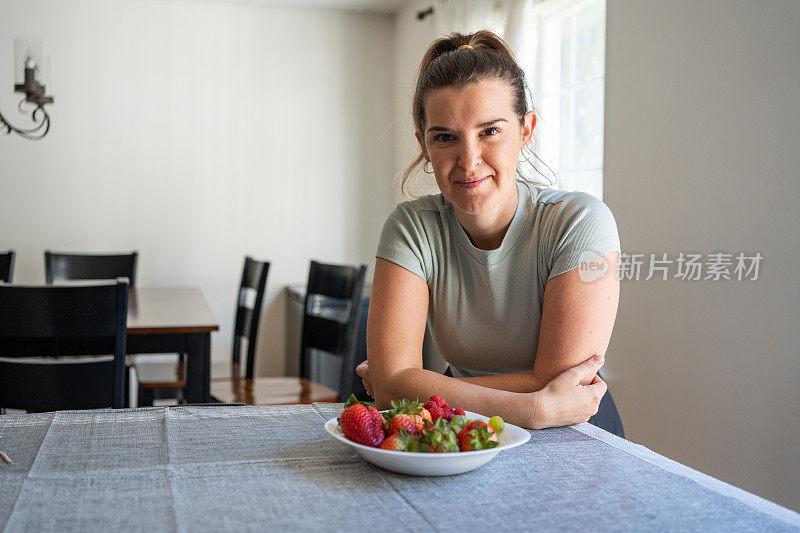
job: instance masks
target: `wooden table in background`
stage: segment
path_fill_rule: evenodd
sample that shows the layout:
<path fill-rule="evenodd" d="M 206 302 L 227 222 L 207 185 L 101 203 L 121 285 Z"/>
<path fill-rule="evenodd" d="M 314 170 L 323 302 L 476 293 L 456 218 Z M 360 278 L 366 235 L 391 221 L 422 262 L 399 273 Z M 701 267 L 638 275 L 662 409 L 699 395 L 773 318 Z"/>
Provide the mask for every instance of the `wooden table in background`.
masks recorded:
<path fill-rule="evenodd" d="M 219 326 L 199 288 L 165 288 L 133 287 L 129 295 L 127 325 L 127 354 L 165 353 L 187 353 L 187 378 L 185 396 L 188 403 L 205 403 L 210 401 L 210 335 L 212 331 L 219 331 Z"/>

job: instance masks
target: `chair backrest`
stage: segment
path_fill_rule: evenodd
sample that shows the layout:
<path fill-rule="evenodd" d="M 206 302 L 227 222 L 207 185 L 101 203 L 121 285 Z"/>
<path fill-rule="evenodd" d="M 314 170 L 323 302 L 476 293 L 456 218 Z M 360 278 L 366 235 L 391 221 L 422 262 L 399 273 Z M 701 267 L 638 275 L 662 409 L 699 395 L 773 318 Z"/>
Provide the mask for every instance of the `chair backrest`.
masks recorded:
<path fill-rule="evenodd" d="M 241 347 L 243 339 L 247 339 L 247 353 L 245 363 L 245 377 L 251 380 L 254 376 L 254 368 L 256 348 L 260 321 L 260 316 L 270 263 L 258 261 L 248 256 L 245 260 L 237 298 L 237 306 L 234 329 L 232 359 L 238 376 L 241 360 Z"/>
<path fill-rule="evenodd" d="M 0 254 L 0 281 L 8 283 L 12 282 L 13 274 L 13 267 L 14 263 L 15 251 L 13 250 L 7 250 L 9 251 Z"/>
<path fill-rule="evenodd" d="M 115 279 L 121 277 L 129 278 L 131 288 L 135 286 L 137 251 L 124 254 L 91 254 L 52 252 L 47 249 L 44 253 L 46 283 L 49 285 L 58 280 L 88 280 Z"/>
<path fill-rule="evenodd" d="M 342 377 L 349 372 L 354 360 L 355 342 L 361 297 L 366 271 L 365 264 L 359 267 L 327 264 L 311 261 L 305 300 L 300 359 L 302 377 L 331 386 L 335 385 L 341 396 L 342 390 Z M 328 376 L 328 371 L 322 369 L 326 367 L 338 368 L 335 376 Z M 336 365 L 325 365 L 324 360 L 332 360 L 331 356 L 335 357 Z"/>
<path fill-rule="evenodd" d="M 23 409 L 30 412 L 108 407 L 123 408 L 128 286 L 126 279 L 111 283 L 87 286 L 28 286 L 0 285 L 0 407 Z M 109 357 L 69 357 L 83 353 L 111 353 Z"/>

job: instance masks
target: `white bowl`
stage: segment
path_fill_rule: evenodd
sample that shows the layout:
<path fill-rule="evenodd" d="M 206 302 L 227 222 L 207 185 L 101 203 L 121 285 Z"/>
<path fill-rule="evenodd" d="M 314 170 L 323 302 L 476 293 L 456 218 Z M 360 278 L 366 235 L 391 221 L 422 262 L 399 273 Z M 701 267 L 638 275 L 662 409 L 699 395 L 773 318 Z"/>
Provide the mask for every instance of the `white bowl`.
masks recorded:
<path fill-rule="evenodd" d="M 325 430 L 335 438 L 354 448 L 365 460 L 384 469 L 404 474 L 420 476 L 444 476 L 458 474 L 470 471 L 484 465 L 501 452 L 525 443 L 531 438 L 527 430 L 511 424 L 506 423 L 503 432 L 498 435 L 498 446 L 490 449 L 466 452 L 450 453 L 427 453 L 394 451 L 362 445 L 350 440 L 343 435 L 336 418 L 333 418 L 325 423 Z M 466 412 L 466 417 L 470 420 L 476 419 L 488 422 L 488 417 L 472 412 Z"/>

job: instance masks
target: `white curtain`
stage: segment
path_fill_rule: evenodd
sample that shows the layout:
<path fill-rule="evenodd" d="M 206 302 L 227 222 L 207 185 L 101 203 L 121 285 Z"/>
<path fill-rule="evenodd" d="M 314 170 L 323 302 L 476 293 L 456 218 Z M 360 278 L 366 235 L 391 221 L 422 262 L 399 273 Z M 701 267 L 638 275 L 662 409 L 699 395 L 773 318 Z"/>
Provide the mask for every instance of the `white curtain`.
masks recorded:
<path fill-rule="evenodd" d="M 535 0 L 437 0 L 434 12 L 437 34 L 441 35 L 453 32 L 470 33 L 483 29 L 488 29 L 504 38 L 514 51 L 518 59 L 523 65 L 532 63 L 536 50 L 536 37 L 531 15 Z"/>
<path fill-rule="evenodd" d="M 483 29 L 488 29 L 500 35 L 504 34 L 508 13 L 509 0 L 437 0 L 434 14 L 436 21 L 437 34 L 441 35 L 453 32 L 470 33 Z"/>

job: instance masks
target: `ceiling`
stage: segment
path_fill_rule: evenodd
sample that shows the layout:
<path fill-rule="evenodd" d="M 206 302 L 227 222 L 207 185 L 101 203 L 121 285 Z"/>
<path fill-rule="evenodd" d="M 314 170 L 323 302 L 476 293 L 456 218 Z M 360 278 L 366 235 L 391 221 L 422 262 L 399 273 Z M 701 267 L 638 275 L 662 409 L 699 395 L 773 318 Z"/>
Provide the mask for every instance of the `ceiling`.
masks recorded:
<path fill-rule="evenodd" d="M 404 2 L 406 0 L 210 0 L 213 1 L 231 3 L 271 6 L 306 8 L 341 9 L 359 11 L 367 11 L 387 13 L 395 13 Z"/>

